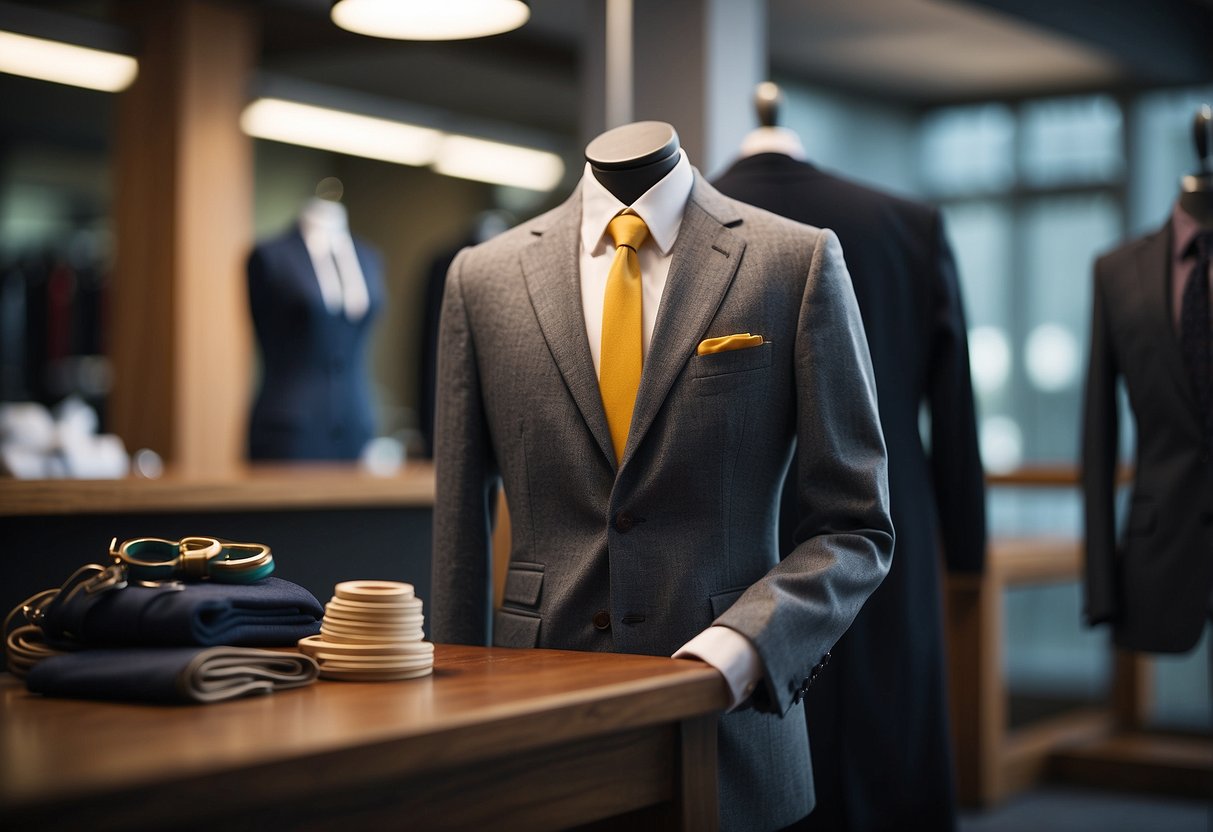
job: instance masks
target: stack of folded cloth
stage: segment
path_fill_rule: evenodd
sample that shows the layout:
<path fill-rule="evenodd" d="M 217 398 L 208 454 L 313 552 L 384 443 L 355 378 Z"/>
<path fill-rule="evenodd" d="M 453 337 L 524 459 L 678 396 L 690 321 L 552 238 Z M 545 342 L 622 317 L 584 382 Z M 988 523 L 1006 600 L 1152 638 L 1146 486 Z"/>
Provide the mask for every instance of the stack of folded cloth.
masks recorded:
<path fill-rule="evenodd" d="M 400 582 L 363 580 L 337 583 L 334 597 L 328 602 L 320 635 L 303 638 L 298 645 L 300 650 L 318 661 L 320 675 L 327 679 L 351 681 L 392 681 L 426 676 L 432 672 L 434 647 L 432 643 L 424 641 L 422 601 L 415 597 L 412 585 Z"/>
<path fill-rule="evenodd" d="M 29 668 L 25 684 L 33 692 L 59 696 L 169 702 L 210 702 L 305 685 L 317 679 L 317 663 L 308 656 L 256 648 L 294 646 L 300 639 L 318 633 L 324 609 L 307 589 L 273 576 L 250 584 L 172 582 L 148 586 L 136 584 L 92 593 L 84 591 L 63 593 L 45 606 L 38 625 L 49 647 L 67 652 L 40 659 Z"/>

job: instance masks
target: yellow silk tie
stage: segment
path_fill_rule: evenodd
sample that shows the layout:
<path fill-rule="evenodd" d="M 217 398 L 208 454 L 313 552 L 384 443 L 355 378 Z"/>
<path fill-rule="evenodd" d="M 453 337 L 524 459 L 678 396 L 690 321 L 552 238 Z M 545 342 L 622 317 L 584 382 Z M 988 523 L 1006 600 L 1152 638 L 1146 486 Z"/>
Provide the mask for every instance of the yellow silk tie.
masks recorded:
<path fill-rule="evenodd" d="M 648 235 L 647 226 L 639 216 L 632 214 L 619 214 L 611 220 L 607 230 L 616 246 L 616 253 L 608 275 L 604 299 L 600 360 L 600 389 L 617 462 L 621 462 L 626 443 L 642 369 L 642 303 L 641 276 L 637 251 Z"/>

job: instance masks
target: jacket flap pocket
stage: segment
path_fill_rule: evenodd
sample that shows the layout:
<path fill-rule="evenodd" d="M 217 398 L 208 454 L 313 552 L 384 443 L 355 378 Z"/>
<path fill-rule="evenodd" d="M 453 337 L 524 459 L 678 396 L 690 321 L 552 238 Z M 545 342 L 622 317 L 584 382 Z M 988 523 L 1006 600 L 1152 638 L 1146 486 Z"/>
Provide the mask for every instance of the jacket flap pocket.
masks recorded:
<path fill-rule="evenodd" d="M 730 608 L 733 604 L 748 587 L 742 587 L 725 590 L 709 596 L 712 605 L 713 619 L 717 618 Z"/>
<path fill-rule="evenodd" d="M 511 563 L 507 571 L 503 595 L 503 600 L 508 603 L 512 603 L 527 606 L 536 606 L 540 596 L 544 576 L 542 564 L 525 562 Z"/>
<path fill-rule="evenodd" d="M 494 646 L 514 648 L 532 648 L 537 646 L 542 618 L 531 612 L 501 608 L 495 612 L 493 640 Z"/>

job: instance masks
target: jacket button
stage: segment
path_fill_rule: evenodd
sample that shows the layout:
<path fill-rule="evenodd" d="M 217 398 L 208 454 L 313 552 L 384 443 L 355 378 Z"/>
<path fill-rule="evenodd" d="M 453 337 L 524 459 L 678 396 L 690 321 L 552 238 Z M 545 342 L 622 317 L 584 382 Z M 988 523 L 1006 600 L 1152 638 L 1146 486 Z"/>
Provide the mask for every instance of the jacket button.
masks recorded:
<path fill-rule="evenodd" d="M 599 630 L 606 630 L 610 628 L 610 614 L 605 610 L 600 610 L 594 614 L 592 621 L 595 628 Z"/>
<path fill-rule="evenodd" d="M 1213 524 L 1213 511 L 1207 510 L 1201 513 L 1200 517 L 1201 523 L 1207 526 Z"/>
<path fill-rule="evenodd" d="M 633 529 L 634 523 L 632 516 L 626 512 L 619 512 L 615 518 L 614 524 L 617 530 L 622 533 L 626 533 Z"/>

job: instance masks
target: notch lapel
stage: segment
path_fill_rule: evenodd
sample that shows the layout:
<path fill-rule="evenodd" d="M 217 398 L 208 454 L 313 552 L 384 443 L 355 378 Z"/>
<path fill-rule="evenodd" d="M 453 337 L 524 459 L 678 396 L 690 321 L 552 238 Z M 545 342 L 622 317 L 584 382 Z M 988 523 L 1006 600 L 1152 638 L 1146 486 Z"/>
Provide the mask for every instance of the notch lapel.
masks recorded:
<path fill-rule="evenodd" d="M 580 189 L 550 215 L 551 223 L 531 230 L 537 238 L 521 252 L 521 265 L 528 294 L 543 336 L 570 393 L 604 456 L 615 466 L 615 456 L 586 333 L 580 287 L 579 235 L 580 213 Z"/>
<path fill-rule="evenodd" d="M 734 278 L 745 246 L 745 239 L 728 226 L 741 223 L 728 200 L 708 185 L 696 171 L 694 185 L 672 253 L 670 269 L 654 328 L 653 337 L 645 360 L 628 438 L 621 464 L 626 464 L 659 412 L 675 380 L 695 351 Z"/>
<path fill-rule="evenodd" d="M 1170 290 L 1176 275 L 1168 279 L 1172 264 L 1171 241 L 1173 235 L 1169 221 L 1165 227 L 1146 240 L 1137 252 L 1137 270 L 1143 298 L 1143 307 L 1149 316 L 1149 331 L 1159 333 L 1159 349 L 1163 364 L 1172 378 L 1173 386 L 1183 403 L 1184 410 L 1195 418 L 1197 413 L 1197 402 L 1183 357 L 1179 336 L 1171 311 Z"/>

